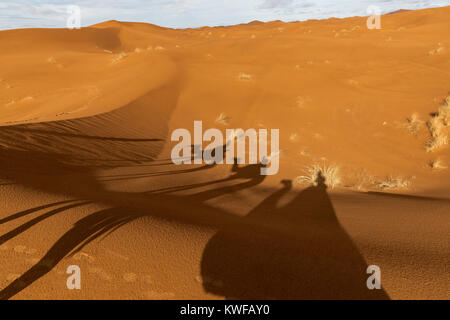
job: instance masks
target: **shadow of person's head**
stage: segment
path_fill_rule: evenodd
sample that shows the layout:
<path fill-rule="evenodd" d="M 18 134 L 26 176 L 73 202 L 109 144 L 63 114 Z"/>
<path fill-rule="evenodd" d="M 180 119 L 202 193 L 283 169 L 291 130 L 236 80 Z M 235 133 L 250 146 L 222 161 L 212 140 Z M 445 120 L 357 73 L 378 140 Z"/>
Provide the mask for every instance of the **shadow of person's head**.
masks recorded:
<path fill-rule="evenodd" d="M 317 187 L 323 189 L 327 189 L 326 180 L 324 176 L 323 175 L 322 171 L 319 171 L 315 182 Z"/>

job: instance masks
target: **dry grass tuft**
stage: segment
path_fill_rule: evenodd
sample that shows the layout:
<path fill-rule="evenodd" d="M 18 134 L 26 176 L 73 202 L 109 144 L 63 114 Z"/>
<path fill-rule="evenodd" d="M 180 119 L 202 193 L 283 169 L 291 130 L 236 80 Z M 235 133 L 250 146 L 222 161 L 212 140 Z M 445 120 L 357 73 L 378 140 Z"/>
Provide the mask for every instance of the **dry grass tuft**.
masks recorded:
<path fill-rule="evenodd" d="M 371 187 L 374 183 L 374 177 L 365 169 L 362 170 L 354 174 L 355 183 L 349 187 L 353 187 L 359 190 L 366 190 Z"/>
<path fill-rule="evenodd" d="M 119 61 L 127 57 L 126 53 L 125 52 L 121 52 L 118 56 L 112 59 L 113 64 L 114 63 Z"/>
<path fill-rule="evenodd" d="M 289 138 L 290 141 L 295 142 L 299 140 L 299 135 L 296 133 L 292 133 Z"/>
<path fill-rule="evenodd" d="M 253 80 L 253 79 L 252 75 L 244 73 L 241 73 L 238 75 L 238 79 L 242 81 L 249 81 Z"/>
<path fill-rule="evenodd" d="M 448 138 L 445 132 L 444 133 L 444 128 L 450 125 L 450 96 L 445 99 L 443 106 L 442 104 L 438 111 L 431 119 L 427 124 L 431 137 L 430 141 L 427 143 L 426 148 L 427 151 L 430 152 L 442 147 L 448 144 Z"/>
<path fill-rule="evenodd" d="M 215 122 L 223 125 L 228 125 L 231 118 L 226 115 L 225 113 L 221 113 L 216 119 Z"/>
<path fill-rule="evenodd" d="M 34 97 L 30 96 L 27 96 L 23 98 L 19 101 L 21 102 L 24 102 L 34 100 Z"/>
<path fill-rule="evenodd" d="M 52 63 L 52 64 L 56 63 L 56 59 L 52 56 L 48 58 L 47 61 L 48 63 Z"/>
<path fill-rule="evenodd" d="M 442 46 L 440 46 L 437 48 L 429 51 L 428 54 L 431 55 L 439 54 L 445 50 L 446 49 Z"/>
<path fill-rule="evenodd" d="M 378 188 L 383 190 L 390 189 L 405 189 L 409 188 L 411 184 L 410 179 L 405 179 L 401 177 L 393 178 L 395 177 L 389 176 L 384 180 L 382 181 L 377 181 L 373 183 L 378 187 Z"/>
<path fill-rule="evenodd" d="M 294 180 L 300 184 L 306 184 L 314 186 L 317 186 L 321 175 L 323 176 L 325 185 L 333 189 L 341 184 L 341 178 L 338 166 L 332 165 L 328 165 L 330 166 L 324 165 L 315 164 L 311 166 L 305 168 L 305 175 L 299 176 Z"/>
<path fill-rule="evenodd" d="M 442 134 L 440 135 L 439 135 L 430 139 L 426 146 L 426 151 L 428 152 L 432 152 L 444 146 L 448 145 L 448 138 L 446 135 Z"/>
<path fill-rule="evenodd" d="M 438 158 L 434 160 L 431 160 L 429 163 L 430 168 L 435 170 L 446 169 L 447 167 L 443 161 L 439 158 Z"/>
<path fill-rule="evenodd" d="M 423 122 L 422 119 L 421 121 L 418 114 L 417 113 L 413 113 L 407 120 L 408 124 L 407 125 L 407 130 L 411 132 L 411 133 L 415 133 L 421 129 Z"/>
<path fill-rule="evenodd" d="M 310 157 L 311 156 L 309 152 L 305 149 L 301 149 L 303 150 L 299 150 L 301 151 L 299 152 L 301 156 L 308 157 Z"/>
<path fill-rule="evenodd" d="M 445 127 L 450 125 L 450 96 L 448 97 L 447 97 L 443 105 L 441 106 L 440 106 L 437 117 L 441 119 Z"/>
<path fill-rule="evenodd" d="M 309 96 L 297 96 L 296 99 L 296 107 L 300 109 L 303 108 L 309 104 L 312 100 Z"/>
<path fill-rule="evenodd" d="M 14 99 L 9 102 L 5 104 L 6 107 L 10 106 L 16 103 L 16 102 Z"/>

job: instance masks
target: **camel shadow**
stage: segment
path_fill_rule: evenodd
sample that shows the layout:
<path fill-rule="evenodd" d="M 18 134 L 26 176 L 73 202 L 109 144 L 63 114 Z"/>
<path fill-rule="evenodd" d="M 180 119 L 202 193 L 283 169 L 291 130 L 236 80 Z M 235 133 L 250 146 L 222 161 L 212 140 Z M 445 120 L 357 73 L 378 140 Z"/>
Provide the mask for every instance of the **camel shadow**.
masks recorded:
<path fill-rule="evenodd" d="M 371 291 L 366 287 L 367 265 L 350 238 L 339 224 L 324 183 L 320 176 L 315 187 L 311 187 L 301 192 L 287 205 L 278 208 L 278 203 L 292 188 L 291 181 L 283 181 L 283 187 L 265 199 L 244 218 L 234 217 L 221 210 L 204 204 L 207 200 L 260 184 L 264 179 L 260 174 L 261 165 L 238 166 L 234 164 L 230 177 L 223 180 L 238 182 L 229 186 L 219 187 L 189 195 L 175 196 L 169 192 L 145 193 L 134 195 L 105 191 L 88 200 L 71 200 L 24 211 L 3 219 L 2 223 L 27 215 L 39 209 L 52 207 L 59 204 L 65 205 L 32 219 L 1 237 L 0 243 L 8 241 L 43 220 L 72 208 L 88 204 L 92 201 L 107 203 L 113 207 L 95 212 L 81 219 L 69 230 L 55 242 L 41 260 L 0 292 L 0 299 L 9 299 L 52 270 L 63 258 L 73 255 L 89 243 L 101 236 L 106 236 L 121 227 L 137 219 L 150 216 L 173 220 L 184 223 L 211 226 L 220 230 L 208 243 L 204 251 L 201 264 L 201 272 L 205 290 L 228 298 L 251 299 L 388 299 L 387 294 L 382 290 Z M 189 207 L 189 215 L 184 214 Z M 189 189 L 198 187 L 194 184 Z"/>
<path fill-rule="evenodd" d="M 248 223 L 236 225 L 235 229 L 221 230 L 211 238 L 204 250 L 201 265 L 201 272 L 204 290 L 231 299 L 389 299 L 384 290 L 369 290 L 365 284 L 369 275 L 365 273 L 368 266 L 349 236 L 339 223 L 327 192 L 322 174 L 320 174 L 315 186 L 310 187 L 297 194 L 294 199 L 284 206 L 278 207 L 279 202 L 292 188 L 292 181 L 283 181 L 283 187 L 264 200 L 243 219 Z"/>
<path fill-rule="evenodd" d="M 121 227 L 135 220 L 148 216 L 190 224 L 227 228 L 236 224 L 239 220 L 223 211 L 204 204 L 206 200 L 243 189 L 260 183 L 265 179 L 248 174 L 260 169 L 261 165 L 236 166 L 232 167 L 233 175 L 229 178 L 208 182 L 211 186 L 223 180 L 237 182 L 232 185 L 201 192 L 188 196 L 177 196 L 169 194 L 172 190 L 157 193 L 153 192 L 131 193 L 104 190 L 94 179 L 90 170 L 82 170 L 77 172 L 78 179 L 85 185 L 84 189 L 72 194 L 76 199 L 63 201 L 38 207 L 13 214 L 0 220 L 0 225 L 29 215 L 44 209 L 51 210 L 29 220 L 0 237 L 0 245 L 28 230 L 35 225 L 51 217 L 71 209 L 97 202 L 112 206 L 109 208 L 95 212 L 77 221 L 72 228 L 62 235 L 41 259 L 32 267 L 17 279 L 0 291 L 0 300 L 12 297 L 52 270 L 63 258 L 73 255 L 89 243 L 101 236 L 106 236 Z M 53 179 L 51 184 L 43 184 L 40 179 L 28 175 L 15 173 L 15 180 L 40 190 L 54 191 L 55 187 L 60 188 L 58 179 Z M 47 171 L 48 166 L 53 167 L 57 177 L 61 176 L 62 181 L 68 172 L 76 172 L 78 168 L 65 164 L 56 165 L 55 158 L 46 156 L 41 163 L 45 164 L 45 171 L 38 167 L 37 172 Z M 18 158 L 23 158 L 21 152 L 10 151 L 11 155 L 17 153 Z M 200 185 L 194 185 L 185 189 L 194 189 Z M 186 208 L 192 211 L 186 216 Z M 199 167 L 203 170 L 213 167 Z M 34 158 L 39 158 L 35 153 Z"/>

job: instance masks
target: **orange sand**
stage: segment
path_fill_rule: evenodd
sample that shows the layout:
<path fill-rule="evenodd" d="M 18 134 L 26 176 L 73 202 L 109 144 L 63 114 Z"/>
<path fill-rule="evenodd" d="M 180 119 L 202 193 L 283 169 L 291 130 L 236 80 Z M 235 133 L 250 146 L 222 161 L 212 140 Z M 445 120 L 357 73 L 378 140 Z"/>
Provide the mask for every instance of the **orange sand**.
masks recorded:
<path fill-rule="evenodd" d="M 426 123 L 450 93 L 450 7 L 383 15 L 381 30 L 367 30 L 365 17 L 289 23 L 273 22 L 224 27 L 174 30 L 148 24 L 110 21 L 79 30 L 51 29 L 0 31 L 0 298 L 27 299 L 169 299 L 280 298 L 449 299 L 450 169 L 431 168 L 429 162 L 438 160 L 450 167 L 450 146 L 429 153 L 424 150 L 430 136 Z M 195 165 L 173 166 L 170 161 L 170 133 L 177 128 L 192 129 L 194 120 L 202 120 L 205 128 L 280 128 L 280 174 L 264 178 L 255 174 L 252 165 L 239 167 Z M 338 165 L 342 183 L 337 188 L 309 187 L 295 180 L 311 164 Z M 366 286 L 368 264 L 381 267 L 383 290 L 369 291 Z M 67 290 L 66 285 L 68 265 L 79 265 L 82 272 L 82 290 Z M 388 188 L 379 183 L 390 177 L 405 180 L 404 188 Z M 409 130 L 407 118 L 418 114 L 417 130 Z M 215 121 L 221 112 L 229 118 L 228 123 Z"/>

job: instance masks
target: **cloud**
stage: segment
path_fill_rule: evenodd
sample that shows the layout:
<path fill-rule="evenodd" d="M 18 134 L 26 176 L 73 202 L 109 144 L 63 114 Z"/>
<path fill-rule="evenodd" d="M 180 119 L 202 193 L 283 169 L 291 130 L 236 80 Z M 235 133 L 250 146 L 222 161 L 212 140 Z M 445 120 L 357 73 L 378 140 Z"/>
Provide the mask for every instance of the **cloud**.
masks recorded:
<path fill-rule="evenodd" d="M 67 5 L 80 5 L 82 15 L 81 20 L 82 25 L 86 26 L 107 20 L 113 19 L 125 21 L 137 21 L 153 23 L 161 26 L 177 28 L 237 24 L 257 20 L 266 21 L 279 19 L 286 21 L 329 18 L 333 16 L 338 17 L 344 17 L 358 15 L 366 15 L 366 10 L 369 5 L 379 6 L 383 14 L 400 9 L 416 9 L 430 7 L 450 5 L 450 0 L 441 1 L 425 0 L 274 0 L 132 0 L 97 0 L 11 0 L 4 2 L 0 1 L 0 29 L 7 29 L 29 27 L 65 27 L 68 16 L 67 11 Z"/>
<path fill-rule="evenodd" d="M 416 0 L 361 0 L 357 1 L 351 0 L 317 0 L 313 1 L 297 0 L 260 0 L 256 8 L 257 11 L 264 12 L 264 16 L 269 16 L 286 21 L 298 20 L 319 19 L 334 17 L 342 18 L 352 16 L 366 16 L 368 6 L 375 6 L 379 7 L 382 13 L 388 13 L 400 9 L 419 9 L 433 7 L 450 5 L 450 1 Z"/>
<path fill-rule="evenodd" d="M 263 0 L 263 1 L 257 8 L 262 10 L 267 9 L 279 9 L 300 8 L 307 8 L 312 7 L 316 5 L 316 3 L 312 2 L 299 1 L 291 0 Z"/>
<path fill-rule="evenodd" d="M 262 4 L 257 7 L 260 9 L 265 9 L 284 8 L 290 6 L 294 3 L 294 0 L 264 0 Z"/>

